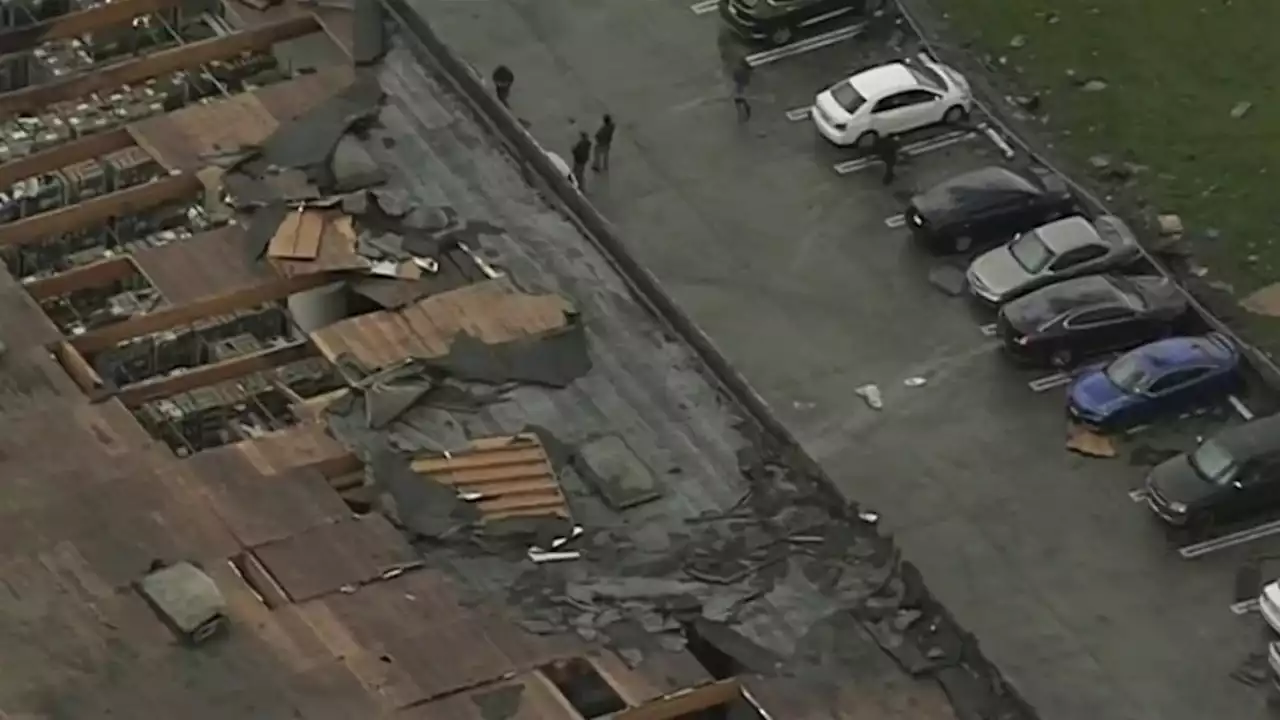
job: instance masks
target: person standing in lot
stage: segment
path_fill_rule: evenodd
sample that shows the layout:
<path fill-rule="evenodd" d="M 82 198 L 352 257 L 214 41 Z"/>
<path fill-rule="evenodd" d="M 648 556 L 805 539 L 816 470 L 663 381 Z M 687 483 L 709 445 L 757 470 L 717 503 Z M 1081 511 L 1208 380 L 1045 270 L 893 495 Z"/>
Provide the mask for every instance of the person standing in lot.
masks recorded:
<path fill-rule="evenodd" d="M 572 173 L 578 184 L 580 190 L 585 192 L 585 182 L 586 168 L 592 154 L 592 144 L 587 132 L 580 132 L 578 140 L 571 149 L 572 161 Z"/>
<path fill-rule="evenodd" d="M 884 173 L 882 179 L 883 185 L 888 186 L 893 183 L 895 176 L 895 171 L 899 156 L 899 145 L 896 137 L 889 135 L 882 135 L 877 138 L 874 151 L 884 166 Z"/>
<path fill-rule="evenodd" d="M 593 168 L 597 173 L 609 170 L 609 155 L 612 141 L 616 128 L 611 115 L 605 114 L 601 125 L 595 134 L 595 142 L 593 164 Z"/>
<path fill-rule="evenodd" d="M 733 101 L 740 124 L 750 120 L 752 113 L 750 103 L 747 97 L 746 92 L 752 77 L 752 68 L 745 57 L 739 60 L 732 71 L 733 91 Z"/>
<path fill-rule="evenodd" d="M 498 100 L 505 106 L 509 107 L 508 101 L 511 89 L 514 82 L 514 74 L 506 65 L 498 65 L 493 72 L 492 79 Z"/>

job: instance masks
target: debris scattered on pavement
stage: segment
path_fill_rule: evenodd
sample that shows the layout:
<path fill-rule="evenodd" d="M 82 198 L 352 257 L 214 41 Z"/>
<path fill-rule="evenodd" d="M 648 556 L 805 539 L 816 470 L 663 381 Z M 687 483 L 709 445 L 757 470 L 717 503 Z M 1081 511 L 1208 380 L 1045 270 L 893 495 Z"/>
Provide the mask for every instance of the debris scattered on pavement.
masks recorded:
<path fill-rule="evenodd" d="M 1099 458 L 1111 458 L 1116 457 L 1117 451 L 1111 439 L 1082 426 L 1068 423 L 1068 428 L 1066 445 L 1067 449 L 1085 456 Z"/>
<path fill-rule="evenodd" d="M 1184 231 L 1184 226 L 1180 216 L 1173 214 L 1162 214 L 1157 217 L 1157 223 L 1160 234 L 1166 237 L 1179 237 L 1183 235 Z"/>
<path fill-rule="evenodd" d="M 869 407 L 876 410 L 881 410 L 883 407 L 883 402 L 881 392 L 877 385 L 873 384 L 866 384 L 856 389 L 855 394 L 863 397 Z"/>
<path fill-rule="evenodd" d="M 1253 103 L 1246 101 L 1242 101 L 1234 105 L 1230 112 L 1230 117 L 1233 119 L 1241 119 L 1251 110 Z"/>
<path fill-rule="evenodd" d="M 1244 309 L 1255 314 L 1271 317 L 1280 317 L 1280 283 L 1273 283 L 1252 293 L 1240 301 L 1240 306 Z"/>
<path fill-rule="evenodd" d="M 903 382 L 903 384 L 908 387 L 919 387 L 925 385 L 927 381 L 926 377 L 917 376 L 906 378 Z"/>

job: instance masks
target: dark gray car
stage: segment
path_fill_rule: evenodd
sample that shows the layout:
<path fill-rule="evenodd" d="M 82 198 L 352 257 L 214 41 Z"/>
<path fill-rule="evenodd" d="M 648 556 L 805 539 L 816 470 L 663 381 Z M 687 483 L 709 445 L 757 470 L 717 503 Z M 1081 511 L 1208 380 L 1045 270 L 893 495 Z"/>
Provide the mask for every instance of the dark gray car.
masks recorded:
<path fill-rule="evenodd" d="M 972 294 L 992 304 L 1001 304 L 1036 289 L 1069 278 L 1102 272 L 1131 265 L 1142 256 L 1136 238 L 1122 221 L 1112 216 L 1102 216 L 1091 222 L 1082 216 L 1072 216 L 1054 221 L 1017 236 L 1013 240 L 978 257 L 970 265 L 967 275 Z"/>

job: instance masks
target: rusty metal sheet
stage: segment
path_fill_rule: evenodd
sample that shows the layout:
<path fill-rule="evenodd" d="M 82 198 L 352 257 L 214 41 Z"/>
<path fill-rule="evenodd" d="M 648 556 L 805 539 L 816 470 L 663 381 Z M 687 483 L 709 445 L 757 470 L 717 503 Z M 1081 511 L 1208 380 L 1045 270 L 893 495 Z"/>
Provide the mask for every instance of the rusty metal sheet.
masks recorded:
<path fill-rule="evenodd" d="M 526 294 L 513 287 L 508 280 L 493 280 L 431 296 L 403 309 L 377 312 L 343 320 L 311 333 L 315 345 L 331 360 L 346 352 L 368 369 L 383 368 L 412 357 L 433 358 L 447 354 L 454 338 L 459 332 L 467 332 L 483 342 L 500 343 L 565 328 L 572 306 L 560 296 L 551 294 L 537 295 Z"/>
<path fill-rule="evenodd" d="M 293 601 L 300 602 L 335 592 L 344 587 L 352 588 L 414 563 L 417 557 L 411 547 L 383 516 L 374 514 L 348 520 L 323 524 L 297 535 L 256 547 L 252 551 Z"/>
<path fill-rule="evenodd" d="M 516 517 L 570 517 L 570 511 L 559 484 L 555 470 L 537 434 L 526 433 L 520 435 L 477 439 L 461 450 L 453 450 L 447 455 L 423 455 L 412 462 L 412 470 L 437 482 L 453 487 L 459 494 L 471 498 L 487 522 Z"/>
<path fill-rule="evenodd" d="M 266 266 L 253 262 L 247 249 L 247 236 L 242 225 L 229 225 L 159 247 L 143 249 L 133 255 L 134 262 L 171 305 L 180 306 L 205 298 L 227 294 L 239 288 L 255 286 L 272 277 L 273 273 Z"/>

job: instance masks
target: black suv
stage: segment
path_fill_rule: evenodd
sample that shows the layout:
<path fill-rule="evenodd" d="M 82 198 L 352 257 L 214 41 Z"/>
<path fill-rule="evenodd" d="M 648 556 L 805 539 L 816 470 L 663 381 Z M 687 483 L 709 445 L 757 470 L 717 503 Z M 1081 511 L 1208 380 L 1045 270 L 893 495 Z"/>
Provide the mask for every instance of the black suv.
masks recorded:
<path fill-rule="evenodd" d="M 864 18 L 882 9 L 889 0 L 720 0 L 720 15 L 738 35 L 749 40 L 765 42 L 772 45 L 783 45 L 792 41 L 797 34 L 823 24 Z"/>

